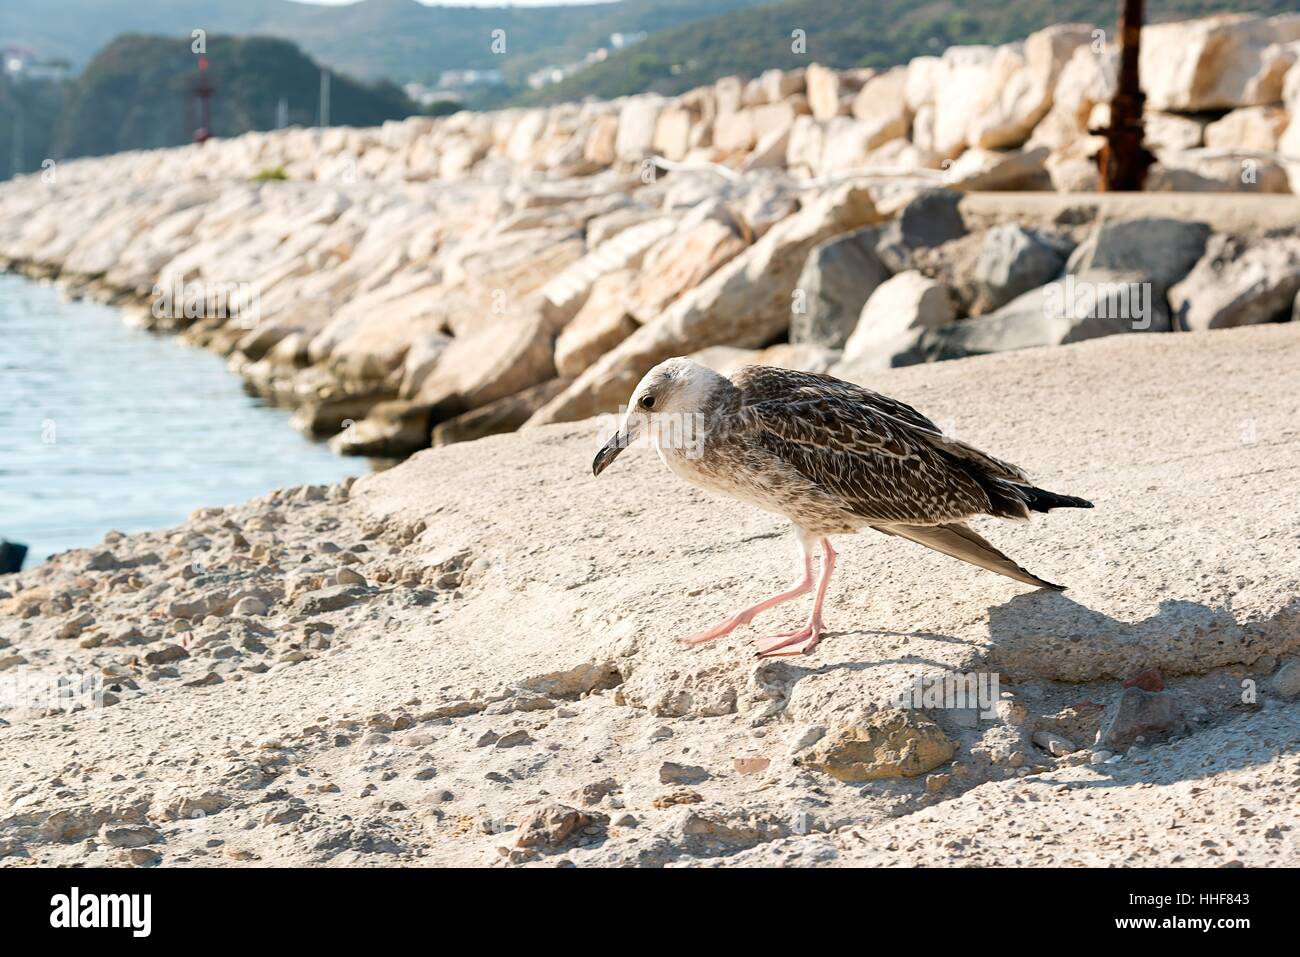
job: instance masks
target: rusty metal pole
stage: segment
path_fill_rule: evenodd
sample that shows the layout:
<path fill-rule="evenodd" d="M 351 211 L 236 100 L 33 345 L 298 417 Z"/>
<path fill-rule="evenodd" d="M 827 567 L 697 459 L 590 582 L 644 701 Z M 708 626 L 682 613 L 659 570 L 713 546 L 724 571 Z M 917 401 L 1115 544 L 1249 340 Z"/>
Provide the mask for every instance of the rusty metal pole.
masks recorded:
<path fill-rule="evenodd" d="M 1121 0 L 1119 24 L 1119 49 L 1120 59 L 1116 92 L 1111 104 L 1110 124 L 1104 132 L 1107 141 L 1099 155 L 1100 189 L 1105 192 L 1141 190 L 1148 169 L 1155 157 L 1143 146 L 1143 114 L 1145 97 L 1140 87 L 1139 70 L 1140 39 L 1143 20 L 1143 0 Z"/>

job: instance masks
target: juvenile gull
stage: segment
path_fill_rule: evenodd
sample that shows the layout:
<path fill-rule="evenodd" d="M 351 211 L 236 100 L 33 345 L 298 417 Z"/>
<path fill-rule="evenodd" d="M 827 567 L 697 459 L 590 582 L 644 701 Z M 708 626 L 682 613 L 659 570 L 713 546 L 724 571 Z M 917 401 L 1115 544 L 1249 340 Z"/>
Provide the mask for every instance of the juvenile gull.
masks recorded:
<path fill-rule="evenodd" d="M 1092 508 L 1090 501 L 1035 488 L 1021 469 L 944 434 L 932 421 L 905 403 L 830 376 L 763 366 L 747 366 L 728 378 L 680 356 L 663 362 L 647 373 L 633 392 L 619 429 L 595 456 L 592 472 L 598 476 L 626 446 L 646 435 L 670 470 L 688 482 L 785 516 L 793 523 L 804 555 L 799 584 L 735 614 L 713 628 L 684 640 L 691 645 L 715 640 L 750 622 L 759 613 L 814 589 L 813 554 L 819 543 L 824 559 L 810 620 L 801 628 L 758 641 L 758 655 L 805 653 L 824 635 L 822 608 L 837 557 L 828 537 L 870 529 L 907 539 L 1032 586 L 1063 590 L 1023 569 L 963 523 L 979 515 L 1021 520 L 1057 507 Z"/>

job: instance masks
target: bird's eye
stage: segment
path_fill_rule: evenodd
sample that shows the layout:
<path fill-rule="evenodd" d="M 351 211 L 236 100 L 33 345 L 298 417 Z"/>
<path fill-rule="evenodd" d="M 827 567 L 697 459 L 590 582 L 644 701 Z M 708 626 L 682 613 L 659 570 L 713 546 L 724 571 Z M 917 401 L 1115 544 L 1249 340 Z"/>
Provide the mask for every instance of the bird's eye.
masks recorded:
<path fill-rule="evenodd" d="M 642 395 L 640 401 L 640 405 L 647 410 L 653 408 L 655 400 L 654 395 Z"/>

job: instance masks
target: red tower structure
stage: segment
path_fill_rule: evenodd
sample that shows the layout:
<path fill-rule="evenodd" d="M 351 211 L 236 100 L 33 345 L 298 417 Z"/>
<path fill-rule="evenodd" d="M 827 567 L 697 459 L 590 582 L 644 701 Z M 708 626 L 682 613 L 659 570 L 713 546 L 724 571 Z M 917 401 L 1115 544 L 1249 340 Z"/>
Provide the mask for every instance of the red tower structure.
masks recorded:
<path fill-rule="evenodd" d="M 199 106 L 199 125 L 193 128 L 193 142 L 200 144 L 211 138 L 211 101 L 215 88 L 208 75 L 208 60 L 206 56 L 200 56 L 198 63 L 198 73 L 191 85 L 189 99 L 187 103 L 187 126 L 193 127 L 192 104 L 197 99 Z"/>

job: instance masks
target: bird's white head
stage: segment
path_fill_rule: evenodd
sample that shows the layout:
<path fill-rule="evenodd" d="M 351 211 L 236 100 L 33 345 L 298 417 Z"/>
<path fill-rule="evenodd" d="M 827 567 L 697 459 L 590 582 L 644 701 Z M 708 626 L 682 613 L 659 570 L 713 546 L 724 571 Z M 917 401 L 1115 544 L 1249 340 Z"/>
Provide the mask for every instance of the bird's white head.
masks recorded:
<path fill-rule="evenodd" d="M 703 434 L 704 418 L 719 390 L 730 383 L 720 374 L 685 357 L 676 357 L 661 362 L 648 372 L 633 391 L 617 431 L 597 454 L 593 463 L 593 474 L 599 475 L 623 449 L 645 436 L 660 450 L 699 438 Z"/>

